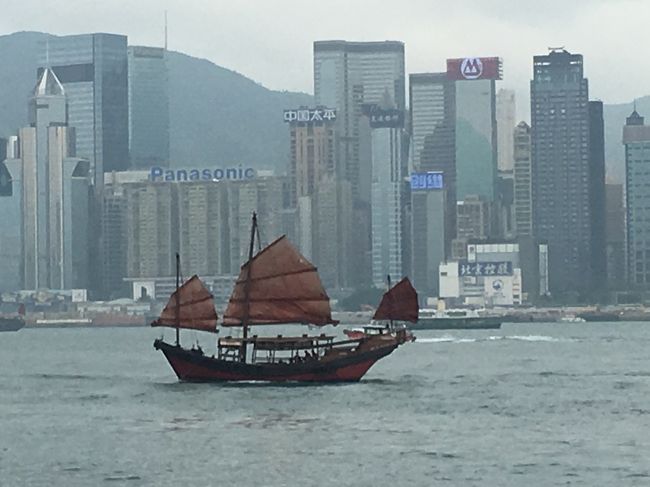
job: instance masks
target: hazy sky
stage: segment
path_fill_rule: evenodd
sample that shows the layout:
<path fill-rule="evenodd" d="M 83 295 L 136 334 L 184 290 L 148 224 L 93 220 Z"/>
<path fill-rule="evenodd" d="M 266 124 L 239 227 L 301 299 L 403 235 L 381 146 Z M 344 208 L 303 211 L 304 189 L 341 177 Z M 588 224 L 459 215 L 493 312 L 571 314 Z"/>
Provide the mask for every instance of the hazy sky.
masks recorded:
<path fill-rule="evenodd" d="M 499 56 L 504 59 L 504 80 L 500 86 L 517 90 L 519 116 L 526 116 L 533 55 L 546 53 L 549 46 L 561 46 L 584 55 L 591 97 L 610 103 L 625 102 L 650 93 L 650 64 L 647 59 L 650 44 L 646 33 L 650 22 L 650 0 L 395 0 L 391 1 L 347 0 L 254 0 L 105 0 L 101 2 L 85 0 L 4 0 L 0 20 L 0 34 L 24 30 L 46 31 L 57 35 L 90 32 L 112 32 L 129 35 L 129 44 L 162 45 L 164 10 L 168 9 L 169 31 L 169 48 L 209 60 L 239 72 L 271 88 L 312 92 L 312 41 L 326 39 L 367 40 L 400 40 L 406 43 L 407 72 L 444 71 L 446 57 Z"/>

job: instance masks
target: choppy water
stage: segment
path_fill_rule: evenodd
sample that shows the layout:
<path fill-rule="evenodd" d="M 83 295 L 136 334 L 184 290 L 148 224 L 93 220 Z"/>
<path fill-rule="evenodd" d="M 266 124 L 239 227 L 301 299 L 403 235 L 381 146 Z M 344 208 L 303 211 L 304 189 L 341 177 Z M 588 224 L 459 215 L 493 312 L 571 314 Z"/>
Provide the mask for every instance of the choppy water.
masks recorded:
<path fill-rule="evenodd" d="M 588 324 L 506 325 L 500 331 L 420 332 L 418 341 L 401 348 L 374 367 L 360 384 L 319 386 L 178 384 L 162 355 L 151 347 L 157 331 L 146 329 L 25 330 L 0 334 L 0 486 L 263 486 L 399 486 L 403 485 L 514 486 L 578 485 L 591 486 L 650 485 L 650 324 Z"/>

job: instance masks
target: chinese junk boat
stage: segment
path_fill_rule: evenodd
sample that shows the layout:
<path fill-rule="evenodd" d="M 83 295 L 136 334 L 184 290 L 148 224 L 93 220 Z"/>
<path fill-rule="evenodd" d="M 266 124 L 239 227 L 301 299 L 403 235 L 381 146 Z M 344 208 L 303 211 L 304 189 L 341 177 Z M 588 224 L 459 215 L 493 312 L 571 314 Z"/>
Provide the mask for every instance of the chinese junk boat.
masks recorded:
<path fill-rule="evenodd" d="M 359 339 L 366 336 L 384 333 L 386 329 L 392 330 L 396 329 L 395 321 L 399 321 L 417 323 L 419 311 L 418 298 L 416 291 L 407 277 L 398 282 L 394 287 L 390 288 L 390 275 L 388 281 L 389 289 L 383 296 L 379 306 L 373 316 L 371 324 L 361 327 L 357 327 L 343 331 L 350 339 Z M 402 325 L 406 341 L 415 341 L 415 336 Z M 388 326 L 377 323 L 382 321 L 390 323 Z"/>
<path fill-rule="evenodd" d="M 386 328 L 384 332 L 355 339 L 339 340 L 324 334 L 316 335 L 262 337 L 249 333 L 252 326 L 285 324 L 320 325 L 337 324 L 332 318 L 328 297 L 320 281 L 316 268 L 297 251 L 284 235 L 253 256 L 257 231 L 257 221 L 254 214 L 249 251 L 249 260 L 243 265 L 227 307 L 221 327 L 241 327 L 241 337 L 226 336 L 217 340 L 217 356 L 207 356 L 199 349 L 185 349 L 179 344 L 179 329 L 183 328 L 217 333 L 217 319 L 211 295 L 196 275 L 179 287 L 179 274 L 177 270 L 177 287 L 160 317 L 151 326 L 166 326 L 176 328 L 176 344 L 170 344 L 158 338 L 153 346 L 163 352 L 179 379 L 183 381 L 278 381 L 343 382 L 359 381 L 376 361 L 388 355 L 407 339 L 404 329 Z"/>

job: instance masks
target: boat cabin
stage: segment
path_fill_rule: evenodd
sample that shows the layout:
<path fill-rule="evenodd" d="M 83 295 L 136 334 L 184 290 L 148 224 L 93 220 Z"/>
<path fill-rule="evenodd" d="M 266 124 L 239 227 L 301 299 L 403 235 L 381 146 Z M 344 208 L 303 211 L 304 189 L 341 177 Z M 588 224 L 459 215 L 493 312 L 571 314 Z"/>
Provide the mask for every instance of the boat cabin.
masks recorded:
<path fill-rule="evenodd" d="M 244 345 L 252 345 L 252 363 L 286 364 L 303 362 L 320 358 L 333 348 L 334 336 L 322 334 L 318 336 L 309 336 L 305 334 L 299 337 L 287 337 L 280 335 L 273 337 L 259 337 L 255 335 L 246 339 L 242 338 L 225 337 L 218 340 L 218 358 L 223 360 L 240 361 Z"/>

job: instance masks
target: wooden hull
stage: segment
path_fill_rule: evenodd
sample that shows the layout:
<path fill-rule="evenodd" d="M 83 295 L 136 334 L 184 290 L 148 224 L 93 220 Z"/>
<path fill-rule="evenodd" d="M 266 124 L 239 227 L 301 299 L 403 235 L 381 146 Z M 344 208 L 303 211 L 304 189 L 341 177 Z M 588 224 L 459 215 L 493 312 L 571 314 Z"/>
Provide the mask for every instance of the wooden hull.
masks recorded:
<path fill-rule="evenodd" d="M 355 350 L 330 359 L 326 357 L 304 362 L 288 364 L 245 363 L 206 356 L 199 352 L 185 349 L 159 340 L 154 341 L 154 348 L 162 351 L 180 381 L 198 382 L 245 381 L 294 382 L 355 382 L 360 380 L 375 362 L 391 353 L 401 343 L 394 339 L 361 345 Z"/>

